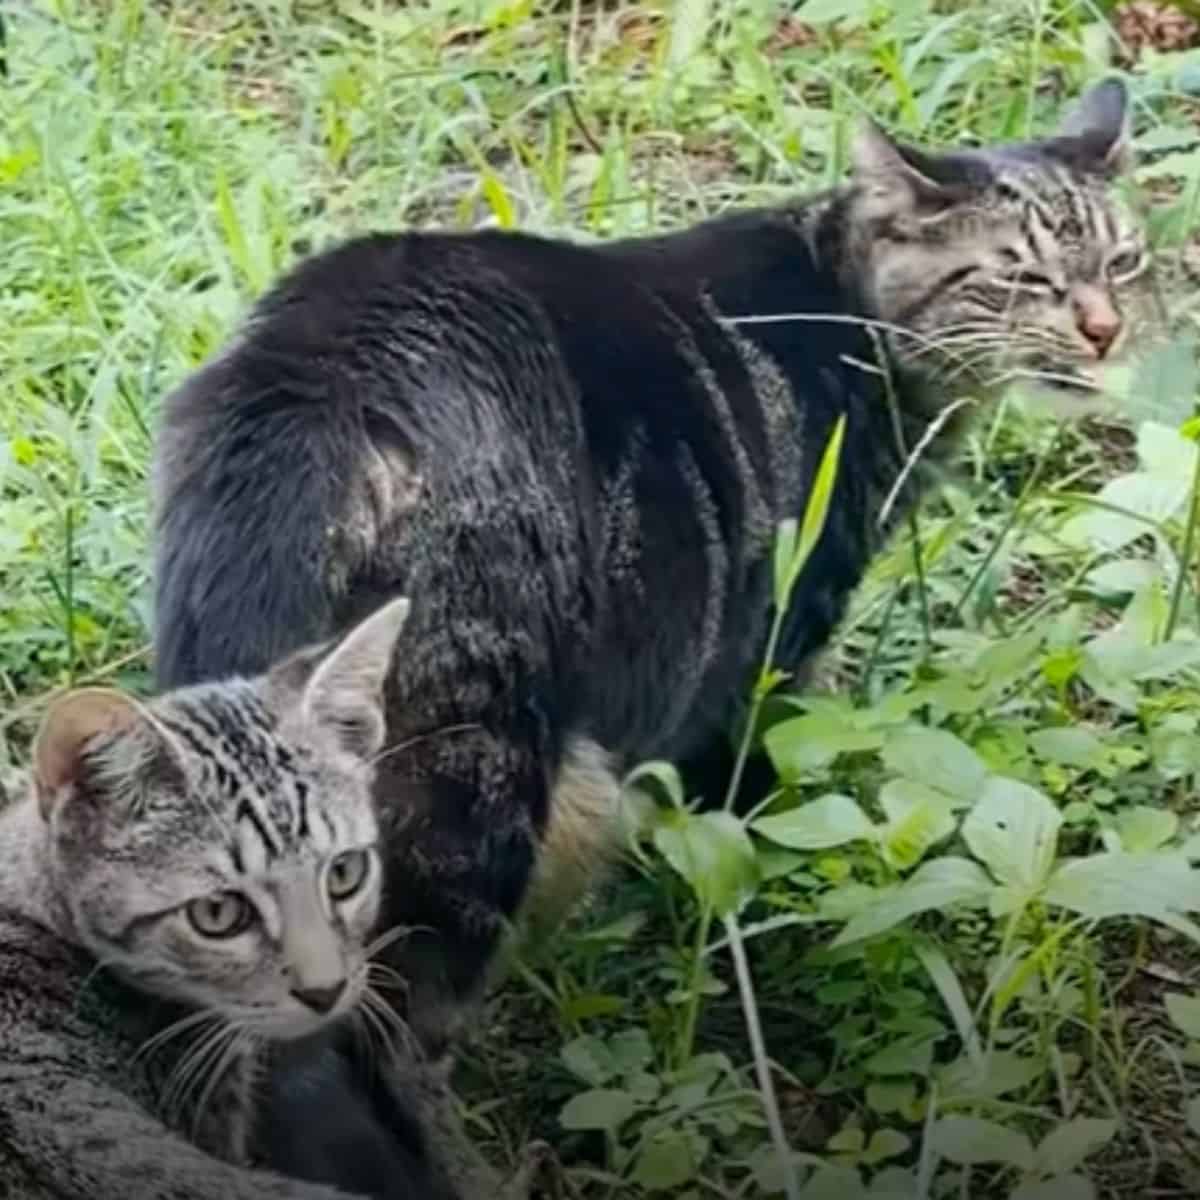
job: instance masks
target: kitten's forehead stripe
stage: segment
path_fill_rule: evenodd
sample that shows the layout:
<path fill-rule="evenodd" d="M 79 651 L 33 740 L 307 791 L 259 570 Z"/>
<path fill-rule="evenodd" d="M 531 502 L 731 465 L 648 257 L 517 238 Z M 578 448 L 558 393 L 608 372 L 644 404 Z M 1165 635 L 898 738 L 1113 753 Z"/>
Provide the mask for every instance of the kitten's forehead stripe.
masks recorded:
<path fill-rule="evenodd" d="M 268 861 L 272 861 L 281 857 L 282 851 L 280 846 L 271 835 L 264 820 L 247 797 L 243 797 L 240 801 L 235 816 L 236 824 L 248 823 L 253 829 L 262 843 Z"/>

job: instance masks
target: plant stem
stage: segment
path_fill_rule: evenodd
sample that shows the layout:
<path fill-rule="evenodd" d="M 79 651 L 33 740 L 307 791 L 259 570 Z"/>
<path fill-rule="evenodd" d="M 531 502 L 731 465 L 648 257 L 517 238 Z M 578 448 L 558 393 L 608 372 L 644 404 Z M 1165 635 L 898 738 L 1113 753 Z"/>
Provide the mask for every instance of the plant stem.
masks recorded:
<path fill-rule="evenodd" d="M 1197 446 L 1189 502 L 1187 523 L 1185 527 L 1183 544 L 1179 554 L 1176 577 L 1163 639 L 1169 642 L 1175 631 L 1180 613 L 1185 584 L 1188 578 L 1193 549 L 1197 521 L 1200 516 L 1200 446 Z"/>
<path fill-rule="evenodd" d="M 788 1200 L 799 1200 L 800 1190 L 775 1091 L 758 1011 L 752 978 L 739 926 L 735 917 L 731 915 L 723 919 L 733 962 L 762 1101 L 770 1133 L 783 1173 L 785 1192 Z"/>
<path fill-rule="evenodd" d="M 712 906 L 706 902 L 703 906 L 697 928 L 683 1024 L 677 1048 L 676 1065 L 681 1068 L 691 1059 L 700 1005 L 700 982 L 704 967 L 704 951 L 707 945 L 713 917 Z"/>

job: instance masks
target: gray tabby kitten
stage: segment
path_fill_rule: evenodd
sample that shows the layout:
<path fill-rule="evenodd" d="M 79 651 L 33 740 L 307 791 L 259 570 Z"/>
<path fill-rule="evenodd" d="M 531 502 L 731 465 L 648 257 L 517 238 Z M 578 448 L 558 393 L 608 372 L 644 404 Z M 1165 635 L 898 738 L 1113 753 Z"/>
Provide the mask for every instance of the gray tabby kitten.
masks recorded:
<path fill-rule="evenodd" d="M 382 742 L 381 687 L 392 648 L 409 606 L 403 598 L 389 604 L 351 631 L 328 655 L 307 651 L 262 677 L 182 690 L 144 705 L 118 692 L 92 688 L 71 692 L 50 707 L 34 747 L 33 788 L 0 816 L 0 1196 L 32 1200 L 335 1200 L 351 1193 L 249 1168 L 255 1157 L 254 1070 L 266 1044 L 313 1035 L 354 1012 L 388 1012 L 372 991 L 372 954 L 386 937 L 370 942 L 380 907 L 382 875 L 371 789 L 372 761 Z M 385 1194 L 421 1198 L 456 1195 L 445 1174 L 425 1169 L 405 1146 L 398 1132 Z"/>

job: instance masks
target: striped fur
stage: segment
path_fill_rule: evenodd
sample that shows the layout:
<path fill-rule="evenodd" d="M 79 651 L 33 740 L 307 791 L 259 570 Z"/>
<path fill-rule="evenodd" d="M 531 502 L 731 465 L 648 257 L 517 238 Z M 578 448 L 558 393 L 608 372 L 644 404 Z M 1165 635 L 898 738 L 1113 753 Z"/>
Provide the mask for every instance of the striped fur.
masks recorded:
<path fill-rule="evenodd" d="M 373 998 L 370 953 L 382 882 L 377 862 L 354 889 L 331 886 L 338 856 L 364 848 L 375 858 L 378 833 L 371 792 L 371 763 L 382 733 L 380 684 L 406 604 L 399 600 L 349 634 L 332 650 L 303 654 L 265 677 L 183 689 L 143 705 L 114 692 L 83 688 L 52 705 L 36 743 L 32 787 L 0 815 L 0 1195 L 36 1200 L 111 1197 L 199 1200 L 248 1197 L 329 1200 L 346 1194 L 460 1200 L 498 1193 L 455 1126 L 451 1099 L 438 1075 L 414 1060 L 399 1076 L 363 1071 L 349 1090 L 372 1098 L 325 1113 L 307 1146 L 309 1187 L 251 1167 L 268 1155 L 275 1136 L 269 1107 L 260 1121 L 260 1091 L 287 1044 L 360 1013 L 362 1036 L 386 1032 L 384 1001 Z M 248 922 L 218 936 L 188 915 L 197 900 L 232 895 L 248 904 Z M 316 1184 L 331 1174 L 319 1160 L 327 1143 L 339 1157 L 337 1191 Z M 346 982 L 337 1000 L 305 998 L 332 977 Z M 404 1045 L 392 1048 L 397 1069 L 407 1060 Z"/>
<path fill-rule="evenodd" d="M 588 247 L 513 233 L 372 235 L 306 261 L 260 302 L 237 341 L 169 398 L 156 452 L 158 680 L 167 687 L 261 669 L 305 642 L 329 636 L 400 592 L 415 603 L 387 685 L 387 742 L 375 785 L 387 861 L 386 921 L 415 927 L 389 958 L 409 983 L 402 1011 L 431 1051 L 446 1044 L 448 1018 L 476 995 L 501 931 L 522 906 L 541 850 L 562 848 L 561 832 L 594 825 L 555 811 L 575 795 L 590 810 L 613 786 L 573 788 L 569 747 L 596 746 L 617 773 L 642 757 L 690 758 L 720 739 L 740 704 L 770 616 L 772 529 L 799 512 L 835 419 L 847 418 L 846 447 L 827 528 L 799 584 L 778 650 L 783 668 L 796 668 L 826 641 L 871 556 L 917 493 L 921 474 L 905 472 L 910 450 L 932 438 L 931 456 L 943 454 L 959 422 L 941 419 L 964 388 L 984 397 L 1014 373 L 1035 374 L 1076 390 L 1111 346 L 1119 288 L 1142 264 L 1141 242 L 1107 189 L 1124 147 L 1126 95 L 1118 83 L 1095 88 L 1054 140 L 936 156 L 864 131 L 848 186 L 771 210 L 728 215 L 679 233 Z M 890 521 L 880 521 L 885 498 L 899 489 Z"/>

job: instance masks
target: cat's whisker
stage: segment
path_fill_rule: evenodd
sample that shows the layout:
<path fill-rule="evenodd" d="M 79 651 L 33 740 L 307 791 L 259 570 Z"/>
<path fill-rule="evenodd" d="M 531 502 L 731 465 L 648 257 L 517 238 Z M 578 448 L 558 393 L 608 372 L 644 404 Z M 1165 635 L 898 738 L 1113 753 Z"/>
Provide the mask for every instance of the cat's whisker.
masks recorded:
<path fill-rule="evenodd" d="M 231 1024 L 232 1035 L 221 1054 L 217 1057 L 206 1084 L 198 1096 L 192 1116 L 193 1137 L 198 1130 L 214 1092 L 218 1088 L 233 1065 L 242 1055 L 252 1053 L 256 1038 L 244 1028 Z"/>
<path fill-rule="evenodd" d="M 403 1045 L 409 1050 L 415 1052 L 416 1044 L 407 1022 L 368 984 L 363 990 L 362 1003 L 364 1011 L 372 1012 L 379 1021 L 388 1035 L 385 1040 L 390 1046 L 394 1041 Z"/>
<path fill-rule="evenodd" d="M 470 731 L 482 728 L 480 724 L 476 722 L 449 725 L 420 734 L 383 749 L 366 762 L 364 769 L 373 768 L 381 761 L 423 742 L 454 733 Z"/>
<path fill-rule="evenodd" d="M 368 962 L 366 966 L 367 977 L 368 981 L 379 981 L 384 987 L 407 993 L 409 986 L 409 981 L 396 970 L 378 962 Z"/>
<path fill-rule="evenodd" d="M 395 1049 L 385 1026 L 368 1002 L 363 1002 L 355 1014 L 360 1020 L 369 1063 L 380 1063 L 394 1055 Z"/>
<path fill-rule="evenodd" d="M 218 1022 L 222 1019 L 219 1014 L 209 1010 L 200 1010 L 172 1023 L 144 1041 L 137 1049 L 130 1062 L 135 1063 L 163 1048 L 166 1044 L 185 1033 L 209 1022 Z"/>
<path fill-rule="evenodd" d="M 364 958 L 369 961 L 399 940 L 416 932 L 435 932 L 427 927 L 420 926 L 396 925 L 383 932 L 370 942 L 365 948 L 363 954 Z"/>
<path fill-rule="evenodd" d="M 187 1104 L 196 1079 L 203 1077 L 204 1068 L 211 1059 L 219 1053 L 231 1035 L 231 1027 L 223 1022 L 213 1030 L 207 1032 L 189 1054 L 180 1061 L 163 1091 L 162 1104 L 165 1119 L 176 1128 L 180 1127 L 185 1117 Z"/>

